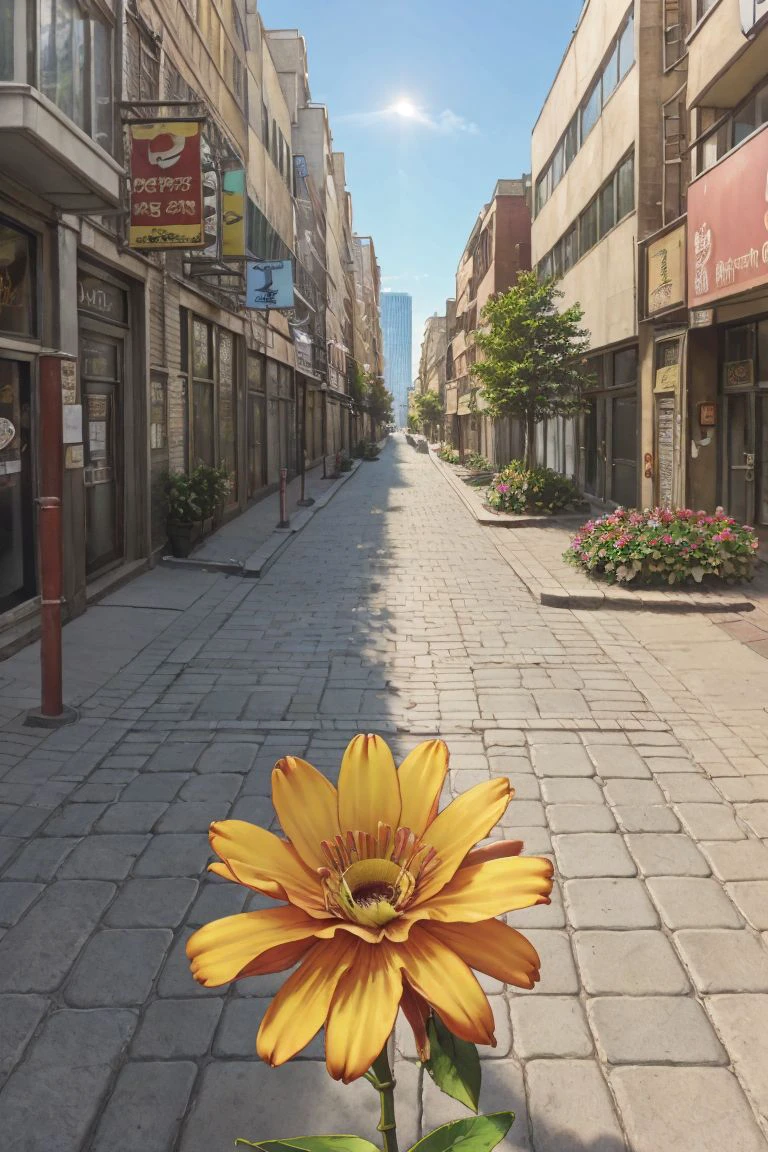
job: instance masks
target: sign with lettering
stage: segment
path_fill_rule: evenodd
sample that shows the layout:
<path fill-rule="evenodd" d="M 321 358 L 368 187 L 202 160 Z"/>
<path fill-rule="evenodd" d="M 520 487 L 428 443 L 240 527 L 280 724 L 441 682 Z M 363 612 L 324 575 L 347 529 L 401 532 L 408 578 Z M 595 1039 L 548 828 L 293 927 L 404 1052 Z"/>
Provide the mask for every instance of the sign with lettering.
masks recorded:
<path fill-rule="evenodd" d="M 725 298 L 768 283 L 768 123 L 756 134 L 692 183 L 688 190 L 688 267 L 689 301 L 694 307 Z"/>
<path fill-rule="evenodd" d="M 656 418 L 657 464 L 657 503 L 662 507 L 671 507 L 673 497 L 675 454 L 675 402 L 672 396 L 660 398 L 657 404 Z"/>
<path fill-rule="evenodd" d="M 246 254 L 246 188 L 245 173 L 243 169 L 224 172 L 222 182 L 222 257 L 227 258 L 243 258 Z"/>
<path fill-rule="evenodd" d="M 754 380 L 754 362 L 751 360 L 734 361 L 725 363 L 725 387 L 729 389 L 734 389 L 748 387 L 752 387 Z"/>
<path fill-rule="evenodd" d="M 206 246 L 203 223 L 203 189 L 201 155 L 201 121 L 164 121 L 130 123 L 130 213 L 129 246 L 136 249 L 158 250 L 179 248 L 186 249 L 202 248 Z"/>
<path fill-rule="evenodd" d="M 61 364 L 61 377 L 62 399 L 63 405 L 71 405 L 76 403 L 77 395 L 77 368 L 75 360 L 62 359 Z"/>
<path fill-rule="evenodd" d="M 683 225 L 668 233 L 663 237 L 648 245 L 646 256 L 646 312 L 648 316 L 683 305 L 685 301 L 685 226 Z"/>
<path fill-rule="evenodd" d="M 120 288 L 106 281 L 91 275 L 79 273 L 77 280 L 78 310 L 85 311 L 103 318 L 124 323 L 127 319 L 126 294 Z"/>
<path fill-rule="evenodd" d="M 262 310 L 293 309 L 294 303 L 293 272 L 291 259 L 281 261 L 248 261 L 247 266 L 247 281 L 245 307 L 249 309 Z"/>
<path fill-rule="evenodd" d="M 680 383 L 680 367 L 679 363 L 666 365 L 658 369 L 656 373 L 654 392 L 658 393 L 667 392 L 675 392 L 679 389 Z"/>

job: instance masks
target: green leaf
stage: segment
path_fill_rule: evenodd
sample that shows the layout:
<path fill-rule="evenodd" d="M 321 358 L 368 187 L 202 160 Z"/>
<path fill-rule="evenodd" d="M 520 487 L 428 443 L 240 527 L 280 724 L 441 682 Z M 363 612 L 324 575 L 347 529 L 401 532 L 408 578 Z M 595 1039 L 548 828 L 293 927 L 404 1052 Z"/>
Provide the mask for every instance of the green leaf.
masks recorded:
<path fill-rule="evenodd" d="M 505 1136 L 515 1119 L 514 1112 L 498 1112 L 491 1115 L 471 1117 L 444 1125 L 430 1133 L 412 1147 L 408 1152 L 490 1152 Z"/>
<path fill-rule="evenodd" d="M 431 1016 L 428 1026 L 428 1034 L 430 1045 L 430 1057 L 425 1066 L 436 1085 L 443 1092 L 477 1113 L 481 1082 L 480 1060 L 475 1046 L 453 1035 L 438 1017 Z"/>
<path fill-rule="evenodd" d="M 241 1145 L 257 1149 L 261 1152 L 379 1152 L 377 1146 L 370 1142 L 354 1135 L 323 1135 L 273 1140 L 251 1141 L 239 1138 L 235 1141 L 236 1146 Z"/>

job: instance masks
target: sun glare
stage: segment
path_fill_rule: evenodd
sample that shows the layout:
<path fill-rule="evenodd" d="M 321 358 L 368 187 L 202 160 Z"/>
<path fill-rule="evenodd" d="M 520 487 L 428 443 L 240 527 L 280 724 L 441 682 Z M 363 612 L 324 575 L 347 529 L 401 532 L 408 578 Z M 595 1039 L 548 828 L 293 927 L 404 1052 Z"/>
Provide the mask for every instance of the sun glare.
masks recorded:
<path fill-rule="evenodd" d="M 407 98 L 402 98 L 393 104 L 392 111 L 400 117 L 407 119 L 414 119 L 417 115 L 418 111 L 414 104 Z"/>

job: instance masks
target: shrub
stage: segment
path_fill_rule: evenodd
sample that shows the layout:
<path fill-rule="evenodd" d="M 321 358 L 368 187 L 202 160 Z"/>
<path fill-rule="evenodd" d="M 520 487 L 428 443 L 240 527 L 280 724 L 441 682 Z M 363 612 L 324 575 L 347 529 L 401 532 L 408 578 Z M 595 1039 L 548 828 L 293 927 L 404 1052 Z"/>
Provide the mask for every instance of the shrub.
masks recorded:
<path fill-rule="evenodd" d="M 198 464 L 190 474 L 190 481 L 201 510 L 201 519 L 205 520 L 214 516 L 218 509 L 224 505 L 231 489 L 231 481 L 229 473 L 225 466 L 214 467 L 204 464 Z"/>
<path fill-rule="evenodd" d="M 182 472 L 168 474 L 165 480 L 164 487 L 169 522 L 183 524 L 202 521 L 203 517 L 198 492 L 191 476 Z"/>
<path fill-rule="evenodd" d="M 493 466 L 485 456 L 478 452 L 474 452 L 465 457 L 464 462 L 465 467 L 474 471 L 489 472 L 493 470 Z"/>
<path fill-rule="evenodd" d="M 378 446 L 375 441 L 370 441 L 362 438 L 355 446 L 352 453 L 355 458 L 366 460 L 374 460 L 378 458 L 379 452 Z"/>
<path fill-rule="evenodd" d="M 445 462 L 455 465 L 460 464 L 460 457 L 458 452 L 450 445 L 443 445 L 438 450 L 438 457 Z"/>
<path fill-rule="evenodd" d="M 496 511 L 515 513 L 554 513 L 581 501 L 581 495 L 575 484 L 566 477 L 551 469 L 539 467 L 526 470 L 522 461 L 514 460 L 495 476 L 487 494 L 487 504 Z"/>
<path fill-rule="evenodd" d="M 564 556 L 568 562 L 610 582 L 675 585 L 690 582 L 701 583 L 705 577 L 714 577 L 730 583 L 752 578 L 758 541 L 754 530 L 748 526 L 740 526 L 719 507 L 713 515 L 688 509 L 671 510 L 659 508 L 641 511 L 620 508 L 596 521 L 588 521 L 573 539 Z"/>
<path fill-rule="evenodd" d="M 335 462 L 335 472 L 338 474 L 345 473 L 351 471 L 353 465 L 353 461 L 348 452 L 344 449 L 343 449 L 336 453 Z"/>

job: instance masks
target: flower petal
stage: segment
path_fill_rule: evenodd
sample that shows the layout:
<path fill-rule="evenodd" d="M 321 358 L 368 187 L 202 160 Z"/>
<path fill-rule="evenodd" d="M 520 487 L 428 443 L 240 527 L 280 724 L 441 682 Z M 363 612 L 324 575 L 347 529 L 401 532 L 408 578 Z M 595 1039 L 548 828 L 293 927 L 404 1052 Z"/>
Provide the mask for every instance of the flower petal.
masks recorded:
<path fill-rule="evenodd" d="M 329 1011 L 326 1026 L 326 1061 L 329 1074 L 335 1079 L 348 1083 L 362 1076 L 371 1066 L 383 1049 L 394 1026 L 403 988 L 401 963 L 394 949 L 385 942 L 374 945 L 360 944 L 354 963 L 338 983 Z"/>
<path fill-rule="evenodd" d="M 430 740 L 422 743 L 412 750 L 399 767 L 398 776 L 402 801 L 401 825 L 421 835 L 434 818 L 436 805 L 439 800 L 449 764 L 449 750 L 443 740 Z"/>
<path fill-rule="evenodd" d="M 277 900 L 287 902 L 287 895 L 280 885 L 270 881 L 259 881 L 258 886 L 246 877 L 244 870 L 248 866 L 240 866 L 237 876 L 227 862 L 215 861 L 208 865 L 208 871 L 226 880 L 254 888 L 262 894 Z"/>
<path fill-rule="evenodd" d="M 460 868 L 470 867 L 489 860 L 506 858 L 520 855 L 524 848 L 524 841 L 496 841 L 488 845 L 472 849 L 461 863 Z"/>
<path fill-rule="evenodd" d="M 306 866 L 291 845 L 261 827 L 240 820 L 226 820 L 211 824 L 209 835 L 211 846 L 228 868 L 232 876 L 237 882 L 276 898 L 285 900 L 323 918 L 327 916 L 319 877 Z"/>
<path fill-rule="evenodd" d="M 408 911 L 402 919 L 439 921 L 445 923 L 455 922 L 476 923 L 512 911 L 548 902 L 552 886 L 553 867 L 549 859 L 534 857 L 511 857 L 492 860 L 473 866 L 459 869 L 451 881 L 436 895 L 418 907 Z"/>
<path fill-rule="evenodd" d="M 475 1043 L 495 1045 L 493 1015 L 487 998 L 471 970 L 459 955 L 418 925 L 411 933 L 406 943 L 396 946 L 403 963 L 405 976 L 416 992 L 431 1005 L 451 1032 L 463 1039 Z"/>
<path fill-rule="evenodd" d="M 444 924 L 430 923 L 424 925 L 425 930 L 455 952 L 472 968 L 508 984 L 529 989 L 540 979 L 540 961 L 537 952 L 524 935 L 500 921 L 494 919 L 472 924 Z"/>
<path fill-rule="evenodd" d="M 403 981 L 403 993 L 400 1006 L 413 1032 L 418 1056 L 423 1062 L 428 1060 L 430 1055 L 430 1044 L 427 1029 L 427 1024 L 430 1014 L 429 1004 L 413 990 L 406 977 Z"/>
<path fill-rule="evenodd" d="M 414 905 L 419 905 L 436 893 L 451 879 L 471 848 L 486 837 L 507 808 L 511 795 L 510 784 L 505 778 L 496 778 L 477 785 L 461 795 L 439 814 L 424 833 L 424 842 L 435 849 L 439 860 L 417 888 Z"/>
<path fill-rule="evenodd" d="M 194 978 L 206 987 L 214 987 L 236 979 L 242 971 L 269 950 L 312 937 L 318 928 L 318 922 L 299 909 L 289 906 L 238 914 L 214 921 L 198 929 L 187 942 L 186 950 Z"/>
<path fill-rule="evenodd" d="M 250 963 L 238 973 L 237 980 L 241 979 L 274 973 L 287 970 L 297 964 L 316 943 L 315 938 L 308 938 L 272 948 Z"/>
<path fill-rule="evenodd" d="M 278 762 L 272 773 L 272 798 L 282 829 L 305 864 L 311 869 L 328 866 L 321 849 L 321 841 L 334 839 L 339 833 L 337 791 L 328 779 L 308 762 L 296 757 L 286 757 Z"/>
<path fill-rule="evenodd" d="M 289 1060 L 306 1046 L 323 1026 L 339 980 L 354 962 L 360 944 L 347 933 L 339 933 L 333 940 L 320 942 L 313 947 L 302 964 L 288 979 L 273 999 L 260 1026 L 257 1041 L 257 1050 L 260 1057 L 272 1066 L 277 1066 Z"/>
<path fill-rule="evenodd" d="M 358 735 L 350 742 L 343 756 L 339 778 L 338 799 L 339 825 L 343 831 L 362 831 L 377 836 L 379 822 L 389 825 L 394 831 L 400 824 L 401 800 L 397 771 L 391 751 L 383 739 L 375 735 Z"/>

